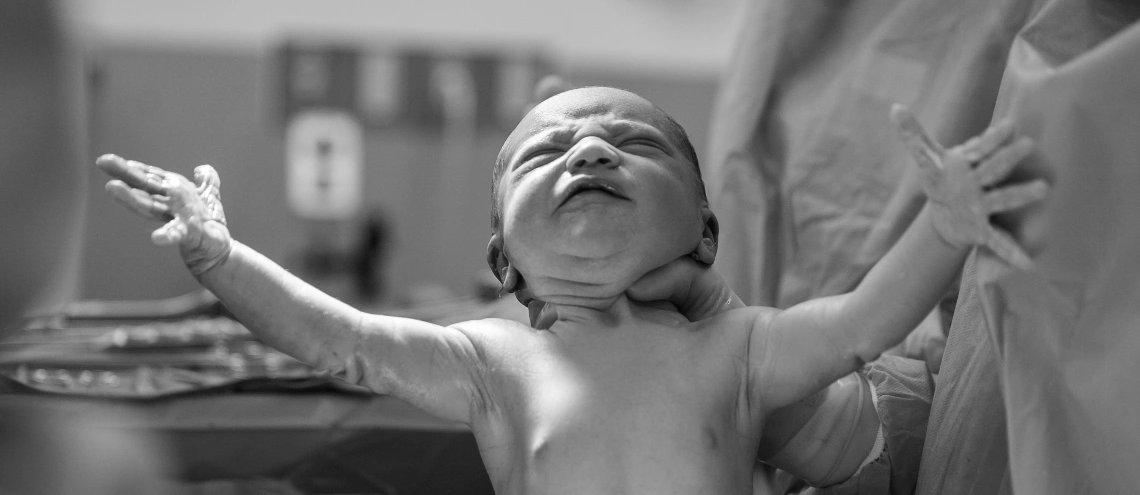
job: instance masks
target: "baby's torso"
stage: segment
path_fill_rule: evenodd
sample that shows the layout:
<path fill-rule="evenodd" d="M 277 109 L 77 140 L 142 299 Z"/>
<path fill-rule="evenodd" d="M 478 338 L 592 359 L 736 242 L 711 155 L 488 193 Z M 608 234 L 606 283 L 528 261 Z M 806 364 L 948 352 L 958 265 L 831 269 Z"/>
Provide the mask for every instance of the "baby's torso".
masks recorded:
<path fill-rule="evenodd" d="M 701 325 L 687 324 L 672 325 L 642 321 L 611 328 L 584 328 L 558 324 L 548 332 L 519 327 L 508 330 L 511 343 L 490 345 L 483 357 L 489 368 L 485 385 L 488 402 L 486 414 L 472 424 L 486 465 L 499 493 L 747 493 L 760 430 L 751 418 L 746 394 L 748 333 L 740 318 L 721 318 Z"/>

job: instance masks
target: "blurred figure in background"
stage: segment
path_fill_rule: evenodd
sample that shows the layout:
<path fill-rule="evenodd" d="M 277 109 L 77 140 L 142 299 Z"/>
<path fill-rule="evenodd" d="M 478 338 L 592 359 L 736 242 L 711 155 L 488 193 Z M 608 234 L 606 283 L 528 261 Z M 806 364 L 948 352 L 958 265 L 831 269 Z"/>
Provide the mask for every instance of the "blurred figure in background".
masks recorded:
<path fill-rule="evenodd" d="M 375 209 L 366 216 L 361 225 L 361 233 L 355 254 L 354 267 L 356 276 L 357 294 L 363 303 L 374 303 L 386 296 L 386 266 L 387 260 L 390 255 L 391 231 L 390 222 L 382 209 Z"/>
<path fill-rule="evenodd" d="M 68 19 L 62 4 L 41 0 L 6 0 L 0 3 L 0 197 L 5 207 L 0 208 L 0 338 L 12 334 L 25 313 L 58 305 L 71 299 L 76 280 L 85 169 L 79 160 L 82 140 L 82 73 L 79 57 L 68 37 Z M 119 429 L 93 426 L 97 418 L 72 416 L 55 406 L 32 397 L 0 397 L 0 492 L 6 495 L 125 494 L 165 494 L 178 492 L 163 476 L 167 459 L 157 439 Z"/>
<path fill-rule="evenodd" d="M 7 326 L 33 306 L 61 302 L 69 296 L 66 278 L 78 251 L 85 170 L 78 166 L 82 131 L 81 107 L 82 89 L 81 66 L 77 55 L 66 42 L 60 7 L 54 3 L 35 0 L 12 0 L 0 4 L 0 195 L 5 205 L 0 211 L 0 291 L 0 323 Z"/>

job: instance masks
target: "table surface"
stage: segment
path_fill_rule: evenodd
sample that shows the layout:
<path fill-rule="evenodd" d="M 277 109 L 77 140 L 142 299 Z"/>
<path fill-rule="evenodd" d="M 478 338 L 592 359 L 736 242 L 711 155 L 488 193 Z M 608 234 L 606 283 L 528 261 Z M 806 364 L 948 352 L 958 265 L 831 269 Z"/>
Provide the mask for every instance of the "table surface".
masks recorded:
<path fill-rule="evenodd" d="M 294 393 L 208 393 L 143 400 L 104 399 L 44 394 L 0 394 L 0 410 L 16 407 L 43 408 L 63 418 L 96 428 L 116 428 L 154 436 L 169 452 L 177 479 L 189 482 L 213 480 L 274 478 L 288 480 L 307 493 L 494 493 L 472 434 L 465 425 L 440 420 L 401 400 L 389 396 L 349 394 L 330 392 Z"/>
<path fill-rule="evenodd" d="M 440 420 L 399 399 L 344 384 L 262 345 L 238 323 L 222 315 L 187 313 L 164 319 L 143 318 L 133 314 L 121 319 L 48 320 L 0 342 L 0 410 L 18 408 L 48 412 L 62 421 L 93 428 L 111 428 L 156 439 L 171 456 L 178 480 L 191 481 L 271 478 L 287 480 L 306 493 L 494 493 L 472 434 L 465 425 Z M 409 310 L 408 316 L 436 322 L 502 315 L 504 304 L 462 300 Z"/>

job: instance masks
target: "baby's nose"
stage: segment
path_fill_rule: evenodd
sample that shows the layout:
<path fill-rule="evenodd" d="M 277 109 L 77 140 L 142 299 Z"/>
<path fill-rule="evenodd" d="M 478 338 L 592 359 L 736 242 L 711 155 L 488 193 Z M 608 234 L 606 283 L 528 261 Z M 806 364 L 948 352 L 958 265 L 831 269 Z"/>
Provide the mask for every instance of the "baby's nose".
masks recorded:
<path fill-rule="evenodd" d="M 598 166 L 612 168 L 620 165 L 620 157 L 616 150 L 606 141 L 597 137 L 588 137 L 583 139 L 572 148 L 566 162 L 567 169 L 572 172 L 591 167 Z"/>

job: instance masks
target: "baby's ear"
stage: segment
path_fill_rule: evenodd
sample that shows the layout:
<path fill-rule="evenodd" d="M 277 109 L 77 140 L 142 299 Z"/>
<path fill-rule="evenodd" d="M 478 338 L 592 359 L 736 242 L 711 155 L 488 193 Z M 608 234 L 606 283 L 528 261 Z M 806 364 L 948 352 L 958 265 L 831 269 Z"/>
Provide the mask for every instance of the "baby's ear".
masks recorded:
<path fill-rule="evenodd" d="M 504 246 L 504 242 L 501 234 L 497 233 L 492 235 L 487 247 L 487 262 L 494 275 L 503 285 L 503 291 L 508 293 L 517 291 L 524 286 L 521 276 L 511 265 L 505 254 Z"/>
<path fill-rule="evenodd" d="M 503 240 L 501 234 L 492 234 L 492 235 L 487 247 L 486 261 L 493 274 L 500 283 L 503 281 L 503 274 L 501 268 L 507 266 L 508 262 L 503 252 Z"/>
<path fill-rule="evenodd" d="M 707 205 L 702 207 L 702 217 L 704 221 L 704 228 L 702 233 L 702 237 L 696 249 L 693 253 L 693 257 L 700 262 L 710 265 L 715 261 L 717 251 L 719 231 L 719 223 L 715 215 Z"/>

